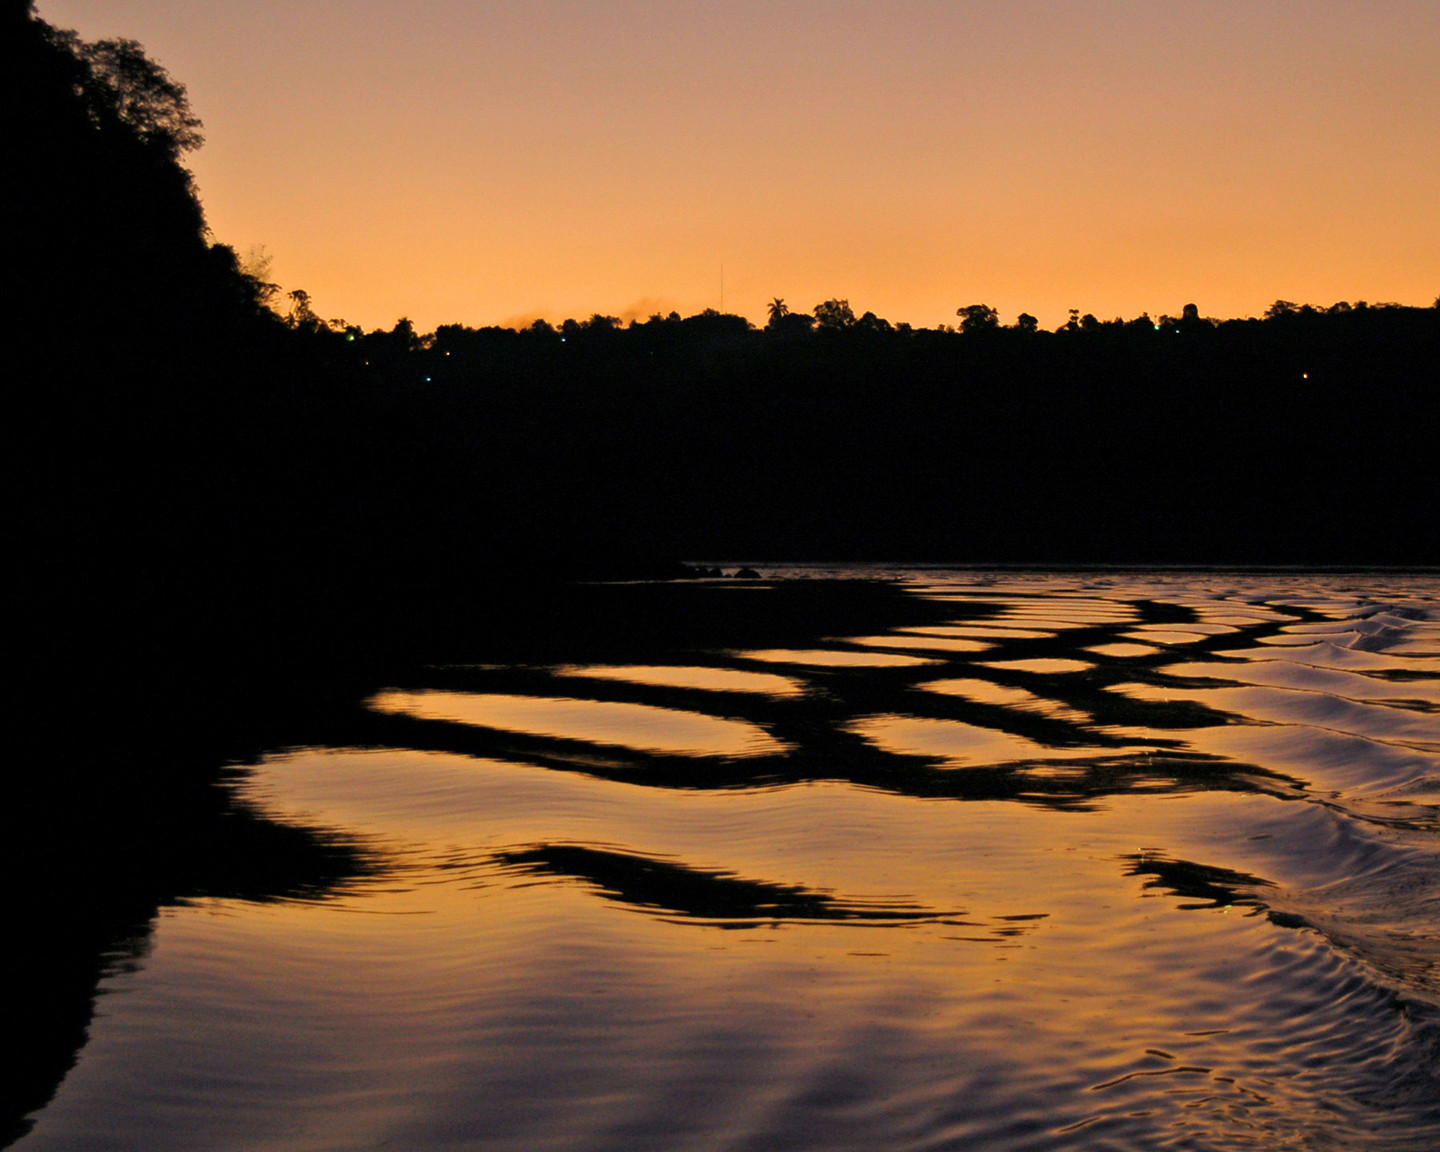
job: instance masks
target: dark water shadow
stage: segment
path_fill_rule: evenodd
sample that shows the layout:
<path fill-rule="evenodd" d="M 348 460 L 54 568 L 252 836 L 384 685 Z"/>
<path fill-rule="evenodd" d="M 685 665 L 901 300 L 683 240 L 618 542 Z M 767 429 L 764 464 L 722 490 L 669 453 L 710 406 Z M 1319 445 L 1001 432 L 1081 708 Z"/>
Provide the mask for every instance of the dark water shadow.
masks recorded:
<path fill-rule="evenodd" d="M 858 735 L 820 727 L 784 754 L 735 758 L 654 754 L 621 747 L 475 728 L 457 723 L 401 717 L 372 729 L 370 741 L 348 742 L 345 746 L 370 749 L 403 748 L 489 760 L 510 760 L 606 780 L 660 789 L 711 791 L 785 787 L 822 782 L 842 783 L 907 797 L 956 801 L 1005 800 L 1058 809 L 1086 810 L 1106 798 L 1142 791 L 1149 793 L 1203 791 L 1261 792 L 1287 799 L 1295 798 L 1302 782 L 1261 767 L 1210 755 L 1158 748 L 1147 753 L 1097 747 L 1093 755 L 1052 761 L 1032 757 L 1008 763 L 954 767 L 938 756 L 900 754 L 879 749 Z"/>
<path fill-rule="evenodd" d="M 1273 889 L 1273 883 L 1255 875 L 1221 867 L 1149 854 L 1136 853 L 1121 857 L 1128 864 L 1125 875 L 1146 877 L 1143 887 L 1148 890 L 1157 889 L 1190 901 L 1178 907 L 1185 910 L 1213 909 L 1237 905 L 1265 907 L 1257 894 L 1264 889 Z"/>
<path fill-rule="evenodd" d="M 605 898 L 661 917 L 703 921 L 724 928 L 751 928 L 793 921 L 830 921 L 875 924 L 951 921 L 950 917 L 964 913 L 943 913 L 900 901 L 858 902 L 804 887 L 743 878 L 727 873 L 696 868 L 673 860 L 586 845 L 546 844 L 495 853 L 494 860 L 513 872 L 579 881 Z"/>
<path fill-rule="evenodd" d="M 324 899 L 375 873 L 378 864 L 355 841 L 331 830 L 276 823 L 236 803 L 223 782 L 229 757 L 212 741 L 194 748 L 193 760 L 150 761 L 120 744 L 107 757 L 92 748 L 77 759 L 59 747 L 28 770 L 52 772 L 47 787 L 35 787 L 4 836 L 2 854 L 7 884 L 6 913 L 10 938 L 5 1041 L 10 1071 L 0 1081 L 0 1147 L 8 1146 L 31 1130 L 34 1115 L 50 1101 L 85 1046 L 100 984 L 111 975 L 144 965 L 161 909 L 213 897 L 260 902 Z"/>
<path fill-rule="evenodd" d="M 1265 769 L 1185 749 L 1187 730 L 1247 721 L 1193 701 L 1136 699 L 1109 689 L 1126 682 L 1175 687 L 1183 683 L 1159 670 L 1183 654 L 1165 647 L 1145 657 L 1108 658 L 1088 651 L 1144 624 L 1183 625 L 1196 619 L 1190 608 L 1136 600 L 1136 619 L 1079 628 L 1041 638 L 1003 638 L 983 652 L 946 654 L 918 647 L 909 650 L 932 662 L 898 667 L 811 666 L 749 659 L 739 643 L 718 648 L 676 642 L 719 638 L 712 629 L 634 635 L 589 649 L 591 661 L 701 664 L 710 668 L 778 673 L 801 683 L 800 693 L 770 695 L 557 674 L 556 664 L 431 666 L 395 687 L 637 704 L 745 722 L 781 743 L 783 752 L 750 756 L 679 755 L 360 708 L 344 716 L 323 743 L 362 748 L 400 747 L 475 757 L 518 760 L 548 768 L 663 789 L 703 790 L 775 787 L 832 781 L 913 797 L 961 800 L 1005 800 L 1064 809 L 1087 809 L 1106 797 L 1135 792 L 1223 790 L 1296 797 L 1302 782 Z M 957 722 L 1020 738 L 1034 750 L 1007 763 L 956 764 L 941 756 L 882 749 L 853 728 L 858 720 L 886 716 Z M 1053 711 L 1032 711 L 945 694 L 930 687 L 955 676 L 1036 694 Z M 1210 651 L 1250 643 L 1278 632 L 1283 623 L 1262 623 L 1183 646 L 1184 657 L 1221 660 Z M 979 600 L 961 605 L 910 598 L 911 609 L 946 622 L 991 619 L 1002 606 Z M 795 646 L 864 653 L 868 648 L 837 639 L 835 628 L 797 629 L 792 620 L 783 637 Z M 1089 666 L 1082 672 L 1053 675 L 992 666 L 1001 661 L 1079 657 Z M 868 614 L 869 633 L 904 613 L 877 598 Z M 822 602 L 831 591 L 814 583 L 799 590 Z M 795 586 L 779 586 L 771 592 L 794 605 Z M 565 649 L 565 667 L 586 662 Z M 840 593 L 839 604 L 853 610 L 852 593 Z M 896 632 L 895 649 L 905 651 L 906 635 Z M 838 613 L 851 624 L 867 613 Z M 763 605 L 767 597 L 750 595 L 746 602 Z"/>

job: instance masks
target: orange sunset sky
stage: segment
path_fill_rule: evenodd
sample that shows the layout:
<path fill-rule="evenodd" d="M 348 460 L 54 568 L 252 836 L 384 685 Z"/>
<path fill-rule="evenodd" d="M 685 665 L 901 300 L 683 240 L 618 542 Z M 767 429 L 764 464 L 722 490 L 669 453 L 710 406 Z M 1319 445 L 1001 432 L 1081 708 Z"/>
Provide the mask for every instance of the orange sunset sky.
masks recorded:
<path fill-rule="evenodd" d="M 934 3 L 632 3 L 448 0 L 37 0 L 40 17 L 88 38 L 133 37 L 187 86 L 208 141 L 190 160 L 215 238 L 244 252 L 262 244 L 283 287 L 308 289 L 319 314 L 377 328 L 408 315 L 422 331 L 443 323 L 486 324 L 719 307 L 729 310 L 760 321 L 772 296 L 804 311 L 830 296 L 916 326 L 952 322 L 958 305 L 987 302 L 1010 324 L 1022 309 L 1054 328 L 1072 307 L 1101 316 L 1174 313 L 1193 300 L 1207 316 L 1259 315 L 1276 297 L 1325 305 L 1340 299 L 1430 305 L 1440 293 L 1440 1 L 1266 0 Z"/>

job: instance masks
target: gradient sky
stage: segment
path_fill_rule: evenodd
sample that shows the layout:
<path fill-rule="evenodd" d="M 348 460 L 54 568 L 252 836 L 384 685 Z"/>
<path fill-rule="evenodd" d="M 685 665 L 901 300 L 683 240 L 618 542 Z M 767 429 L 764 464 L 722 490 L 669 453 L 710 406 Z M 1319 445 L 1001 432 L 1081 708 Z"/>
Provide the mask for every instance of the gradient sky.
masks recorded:
<path fill-rule="evenodd" d="M 191 159 L 215 238 L 244 251 L 263 244 L 284 287 L 308 289 L 320 315 L 386 328 L 406 314 L 423 330 L 454 321 L 470 325 L 720 307 L 722 265 L 725 309 L 760 320 L 771 296 L 805 311 L 829 296 L 917 326 L 953 322 L 957 306 L 985 301 L 1009 324 L 1024 309 L 1054 328 L 1072 307 L 1101 316 L 1177 313 L 1192 300 L 1209 316 L 1259 315 L 1276 297 L 1325 305 L 1340 299 L 1430 305 L 1440 293 L 1440 2 L 1433 0 L 926 2 L 607 3 L 474 0 L 37 0 L 39 15 L 86 38 L 133 37 L 187 86 L 208 141 Z"/>

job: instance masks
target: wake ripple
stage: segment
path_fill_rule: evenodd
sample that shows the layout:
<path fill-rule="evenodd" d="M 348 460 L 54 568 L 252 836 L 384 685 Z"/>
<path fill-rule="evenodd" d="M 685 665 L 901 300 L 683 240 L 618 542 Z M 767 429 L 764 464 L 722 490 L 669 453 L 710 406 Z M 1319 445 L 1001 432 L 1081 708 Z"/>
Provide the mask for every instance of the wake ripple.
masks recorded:
<path fill-rule="evenodd" d="M 114 977 L 90 1050 L 20 1148 L 104 1146 L 153 1148 L 302 1147 L 989 1149 L 1429 1149 L 1440 1146 L 1440 581 L 1430 577 L 911 572 L 916 618 L 895 629 L 736 648 L 614 652 L 603 662 L 445 666 L 392 686 L 324 743 L 269 756 L 236 786 L 271 818 L 331 827 L 376 860 L 375 875 L 327 901 L 261 907 L 223 900 L 167 913 L 150 960 Z"/>

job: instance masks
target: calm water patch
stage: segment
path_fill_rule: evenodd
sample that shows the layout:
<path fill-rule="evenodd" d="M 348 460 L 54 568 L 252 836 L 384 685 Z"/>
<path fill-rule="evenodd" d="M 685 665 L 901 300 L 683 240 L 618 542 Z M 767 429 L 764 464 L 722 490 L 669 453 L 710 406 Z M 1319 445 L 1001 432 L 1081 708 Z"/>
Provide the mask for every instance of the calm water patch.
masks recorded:
<path fill-rule="evenodd" d="M 715 667 L 642 665 L 638 666 L 594 666 L 559 668 L 555 674 L 617 680 L 640 684 L 730 692 L 751 692 L 772 695 L 794 695 L 804 691 L 804 681 L 774 674 Z"/>
<path fill-rule="evenodd" d="M 780 752 L 782 746 L 760 728 L 742 721 L 642 704 L 555 697 L 536 697 L 501 694 L 422 691 L 381 693 L 370 704 L 377 711 L 603 745 L 618 745 L 648 751 L 692 755 L 743 756 Z"/>
<path fill-rule="evenodd" d="M 1087 661 L 1071 658 L 1043 657 L 995 661 L 986 661 L 983 666 L 999 670 L 1016 671 L 1029 673 L 1050 674 L 1081 672 L 1092 668 L 1093 664 Z"/>
<path fill-rule="evenodd" d="M 1090 646 L 1085 651 L 1104 656 L 1115 657 L 1130 657 L 1154 655 L 1161 650 L 1150 645 L 1135 643 L 1119 642 Z"/>
<path fill-rule="evenodd" d="M 958 696 L 978 703 L 992 705 L 1009 710 L 1036 713 L 1065 720 L 1085 723 L 1092 719 L 1090 714 L 1071 707 L 1058 700 L 1044 698 L 1024 688 L 1002 685 L 989 681 L 966 678 L 929 681 L 923 686 L 926 690 L 952 696 Z"/>
<path fill-rule="evenodd" d="M 848 638 L 846 642 L 864 647 L 895 648 L 923 651 L 954 652 L 976 652 L 987 651 L 995 646 L 992 641 L 952 636 L 922 635 L 897 633 L 892 635 Z"/>
<path fill-rule="evenodd" d="M 773 649 L 769 650 L 754 650 L 737 653 L 740 658 L 758 661 L 821 667 L 893 667 L 914 666 L 936 663 L 931 659 L 894 653 L 824 649 L 796 650 Z"/>
<path fill-rule="evenodd" d="M 1043 639 L 1054 635 L 1053 631 L 1041 631 L 1011 627 L 980 625 L 941 625 L 937 626 L 908 628 L 900 630 L 901 635 L 926 635 L 984 640 L 1009 639 Z"/>

